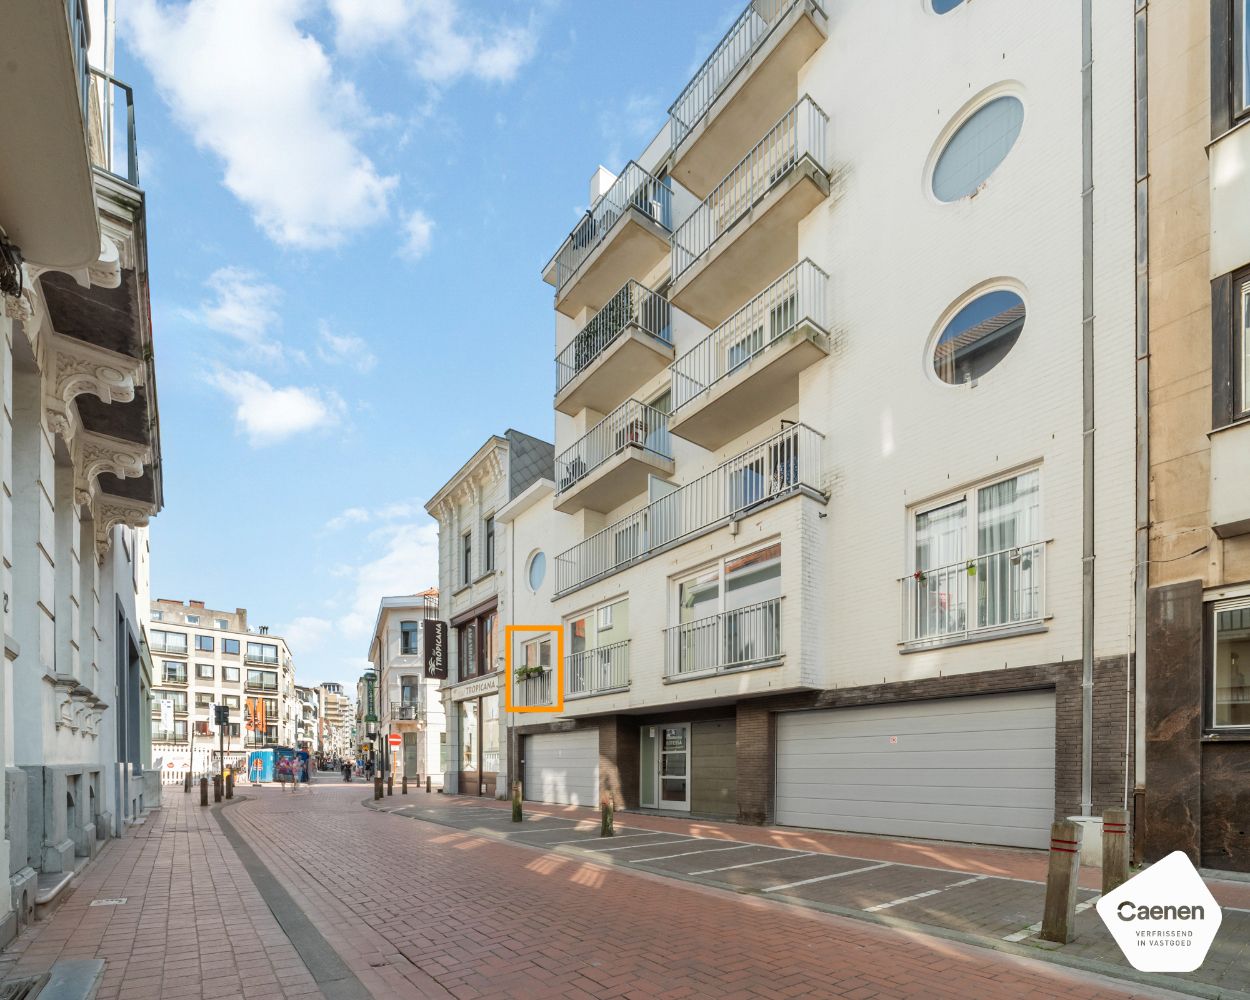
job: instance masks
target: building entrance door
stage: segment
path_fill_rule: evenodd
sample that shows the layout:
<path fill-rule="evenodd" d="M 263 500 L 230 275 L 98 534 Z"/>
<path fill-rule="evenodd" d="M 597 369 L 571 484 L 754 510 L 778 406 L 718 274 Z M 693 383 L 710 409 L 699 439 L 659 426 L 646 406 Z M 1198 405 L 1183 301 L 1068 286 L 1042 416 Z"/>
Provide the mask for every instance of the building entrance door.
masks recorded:
<path fill-rule="evenodd" d="M 690 777 L 690 725 L 685 723 L 652 725 L 642 727 L 640 745 L 640 804 L 644 807 L 672 810 L 689 811 L 691 798 Z"/>

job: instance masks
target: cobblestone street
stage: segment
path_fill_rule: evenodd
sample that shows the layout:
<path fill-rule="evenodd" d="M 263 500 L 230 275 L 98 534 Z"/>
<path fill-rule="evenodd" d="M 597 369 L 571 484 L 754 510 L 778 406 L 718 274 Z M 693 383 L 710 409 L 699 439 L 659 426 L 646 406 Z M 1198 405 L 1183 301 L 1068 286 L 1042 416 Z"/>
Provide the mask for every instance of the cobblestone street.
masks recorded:
<path fill-rule="evenodd" d="M 273 787 L 241 790 L 234 804 L 203 810 L 179 789 L 165 790 L 165 806 L 128 837 L 110 845 L 54 916 L 26 931 L 4 956 L 6 977 L 43 971 L 60 958 L 104 958 L 101 998 L 260 997 L 363 997 L 767 998 L 800 997 L 1098 998 L 1159 997 L 1166 993 L 906 929 L 881 926 L 758 896 L 735 894 L 596 858 L 572 856 L 554 841 L 597 837 L 578 819 L 531 817 L 524 831 L 546 830 L 544 851 L 501 841 L 484 824 L 480 833 L 365 807 L 367 785 L 324 784 L 296 795 Z M 622 822 L 661 827 L 650 859 L 716 850 L 703 868 L 728 866 L 730 855 L 753 855 L 764 846 L 716 846 L 663 833 L 664 820 L 622 815 Z M 408 804 L 450 812 L 463 823 L 509 822 L 494 804 L 416 794 Z M 637 854 L 625 845 L 658 835 L 633 825 L 620 829 L 616 856 Z M 878 888 L 900 894 L 915 882 L 899 871 Z M 399 794 L 381 803 L 388 810 L 404 804 Z M 568 838 L 550 835 L 562 823 Z"/>

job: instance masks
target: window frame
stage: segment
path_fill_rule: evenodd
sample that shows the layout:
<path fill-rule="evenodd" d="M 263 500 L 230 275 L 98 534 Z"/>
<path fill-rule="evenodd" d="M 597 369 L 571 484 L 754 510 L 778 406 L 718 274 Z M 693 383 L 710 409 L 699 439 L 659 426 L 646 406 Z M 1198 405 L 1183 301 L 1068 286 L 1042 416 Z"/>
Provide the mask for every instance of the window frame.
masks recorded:
<path fill-rule="evenodd" d="M 1206 603 L 1204 610 L 1204 684 L 1209 689 L 1204 700 L 1204 729 L 1205 733 L 1235 736 L 1250 735 L 1250 722 L 1237 725 L 1222 725 L 1217 722 L 1217 702 L 1218 692 L 1217 675 L 1219 650 L 1218 635 L 1218 616 L 1221 611 L 1250 609 L 1250 595 Z M 1250 672 L 1250 662 L 1245 667 Z"/>
<path fill-rule="evenodd" d="M 185 614 L 185 621 L 187 625 L 199 625 L 200 621 L 200 616 L 197 614 Z"/>
<path fill-rule="evenodd" d="M 162 684 L 187 684 L 187 665 L 185 661 L 171 661 L 163 660 L 161 672 Z M 170 668 L 175 668 L 175 675 L 172 679 L 169 675 Z M 180 672 L 182 676 L 176 676 Z"/>
<path fill-rule="evenodd" d="M 400 655 L 419 655 L 420 649 L 420 622 L 409 620 L 400 621 Z M 409 646 L 407 640 L 411 635 L 413 642 Z"/>
<path fill-rule="evenodd" d="M 1250 419 L 1250 265 L 1217 277 L 1211 281 L 1212 295 L 1212 430 L 1218 429 Z"/>
<path fill-rule="evenodd" d="M 194 647 L 196 652 L 215 652 L 215 637 L 210 635 L 205 635 L 197 633 L 195 636 L 195 642 Z"/>
<path fill-rule="evenodd" d="M 223 665 L 222 669 L 223 673 L 222 680 L 226 683 L 239 683 L 241 680 L 241 668 L 237 666 Z M 234 676 L 229 676 L 232 671 Z"/>
<path fill-rule="evenodd" d="M 755 541 L 747 546 L 670 578 L 672 601 L 669 625 L 674 627 L 681 624 L 680 617 L 681 589 L 684 584 L 691 583 L 713 571 L 717 572 L 717 583 L 718 593 L 715 611 L 704 617 L 712 617 L 726 614 L 725 602 L 726 594 L 726 565 L 750 555 L 775 547 L 779 549 L 778 559 L 783 561 L 785 550 L 782 537 L 777 535 L 763 541 Z M 784 587 L 780 587 L 778 598 L 784 598 Z M 779 586 L 783 577 L 779 575 Z M 597 607 L 594 612 L 597 616 Z"/>
<path fill-rule="evenodd" d="M 472 533 L 471 529 L 462 533 L 460 537 L 461 546 L 460 557 L 460 565 L 462 580 L 462 585 L 466 586 L 472 583 L 473 579 L 472 552 Z"/>
<path fill-rule="evenodd" d="M 236 638 L 223 637 L 222 642 L 222 649 L 221 651 L 223 655 L 241 655 L 241 647 L 240 640 Z M 233 644 L 233 651 L 228 647 Z"/>
<path fill-rule="evenodd" d="M 483 530 L 484 534 L 484 565 L 483 572 L 490 572 L 496 569 L 496 529 L 494 512 L 484 518 Z"/>
<path fill-rule="evenodd" d="M 197 661 L 195 665 L 196 669 L 195 676 L 197 680 L 211 680 L 215 679 L 215 668 L 213 664 L 200 662 Z"/>

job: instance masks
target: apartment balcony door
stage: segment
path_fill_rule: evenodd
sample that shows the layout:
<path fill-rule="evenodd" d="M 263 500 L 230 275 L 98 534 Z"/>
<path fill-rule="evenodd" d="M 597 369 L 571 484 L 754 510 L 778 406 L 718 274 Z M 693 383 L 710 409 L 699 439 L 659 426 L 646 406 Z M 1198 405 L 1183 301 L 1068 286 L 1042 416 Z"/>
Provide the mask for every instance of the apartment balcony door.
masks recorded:
<path fill-rule="evenodd" d="M 690 811 L 690 725 L 686 723 L 642 727 L 640 745 L 640 803 L 643 807 L 684 811 Z"/>

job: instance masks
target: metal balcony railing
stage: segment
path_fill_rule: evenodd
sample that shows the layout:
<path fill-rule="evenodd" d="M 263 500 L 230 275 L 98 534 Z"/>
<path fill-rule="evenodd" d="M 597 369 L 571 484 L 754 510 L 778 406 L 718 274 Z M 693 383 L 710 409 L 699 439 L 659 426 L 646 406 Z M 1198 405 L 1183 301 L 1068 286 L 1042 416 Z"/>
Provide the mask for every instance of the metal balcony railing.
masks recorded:
<path fill-rule="evenodd" d="M 709 673 L 773 661 L 782 657 L 781 626 L 781 597 L 670 627 L 665 630 L 665 656 L 664 677 L 670 678 Z"/>
<path fill-rule="evenodd" d="M 558 393 L 607 349 L 627 327 L 633 326 L 667 344 L 671 344 L 671 307 L 667 300 L 631 278 L 586 325 L 556 358 L 556 392 Z"/>
<path fill-rule="evenodd" d="M 250 690 L 271 691 L 277 691 L 278 687 L 276 679 L 271 682 L 267 680 L 258 680 L 248 679 L 245 684 L 245 687 Z"/>
<path fill-rule="evenodd" d="M 668 414 L 631 398 L 600 421 L 581 438 L 555 460 L 557 494 L 566 492 L 609 459 L 629 448 L 637 448 L 667 459 L 672 459 L 671 441 L 668 429 Z"/>
<path fill-rule="evenodd" d="M 591 536 L 556 557 L 556 593 L 564 593 L 640 559 L 666 545 L 761 503 L 804 488 L 822 492 L 821 452 L 823 435 L 803 424 L 795 424 L 725 462 L 708 473 L 684 485 Z"/>
<path fill-rule="evenodd" d="M 809 96 L 804 96 L 777 123 L 703 201 L 672 235 L 671 275 L 675 281 L 775 185 L 784 179 L 800 160 L 806 157 L 827 172 L 827 117 Z"/>
<path fill-rule="evenodd" d="M 754 357 L 768 350 L 778 339 L 806 321 L 826 331 L 828 275 L 808 259 L 804 259 L 744 306 L 670 366 L 674 412 L 701 395 L 726 376 L 731 375 Z"/>
<path fill-rule="evenodd" d="M 519 678 L 514 681 L 514 704 L 524 707 L 533 707 L 549 705 L 553 704 L 552 691 L 553 671 L 548 668 L 538 675 L 523 678 Z"/>
<path fill-rule="evenodd" d="M 159 683 L 164 684 L 170 684 L 187 685 L 187 674 L 186 670 L 178 671 L 163 670 Z"/>
<path fill-rule="evenodd" d="M 154 652 L 179 655 L 187 655 L 188 650 L 186 637 L 179 634 L 170 634 L 168 639 L 160 638 L 155 635 L 151 635 L 150 649 Z"/>
<path fill-rule="evenodd" d="M 407 721 L 425 721 L 425 709 L 419 703 L 403 702 L 389 702 L 389 715 L 392 720 Z"/>
<path fill-rule="evenodd" d="M 246 653 L 244 658 L 246 663 L 256 665 L 277 667 L 279 663 L 277 656 L 270 657 L 263 654 L 258 654 Z"/>
<path fill-rule="evenodd" d="M 629 640 L 625 641 L 572 654 L 566 657 L 566 684 L 569 697 L 588 696 L 629 687 Z"/>
<path fill-rule="evenodd" d="M 651 218 L 665 229 L 671 229 L 671 190 L 665 183 L 655 178 L 635 162 L 631 161 L 599 200 L 589 209 L 562 246 L 555 258 L 557 291 L 561 291 L 587 258 L 602 242 L 618 220 L 632 206 Z"/>
<path fill-rule="evenodd" d="M 670 108 L 670 142 L 675 148 L 704 116 L 726 86 L 768 36 L 772 28 L 799 0 L 751 0 L 697 71 Z"/>
<path fill-rule="evenodd" d="M 919 570 L 902 580 L 902 619 L 904 644 L 935 645 L 966 639 L 980 633 L 1037 623 L 1045 618 L 1045 568 L 1046 542 L 1039 541 L 998 551 L 941 567 Z"/>
<path fill-rule="evenodd" d="M 179 742 L 183 743 L 187 742 L 187 733 L 183 731 L 160 729 L 152 729 L 152 742 Z"/>
<path fill-rule="evenodd" d="M 138 160 L 133 91 L 129 85 L 100 70 L 90 69 L 91 100 L 96 107 L 88 113 L 91 124 L 91 157 L 93 166 L 135 188 L 139 187 Z M 98 133 L 95 127 L 98 119 Z"/>

